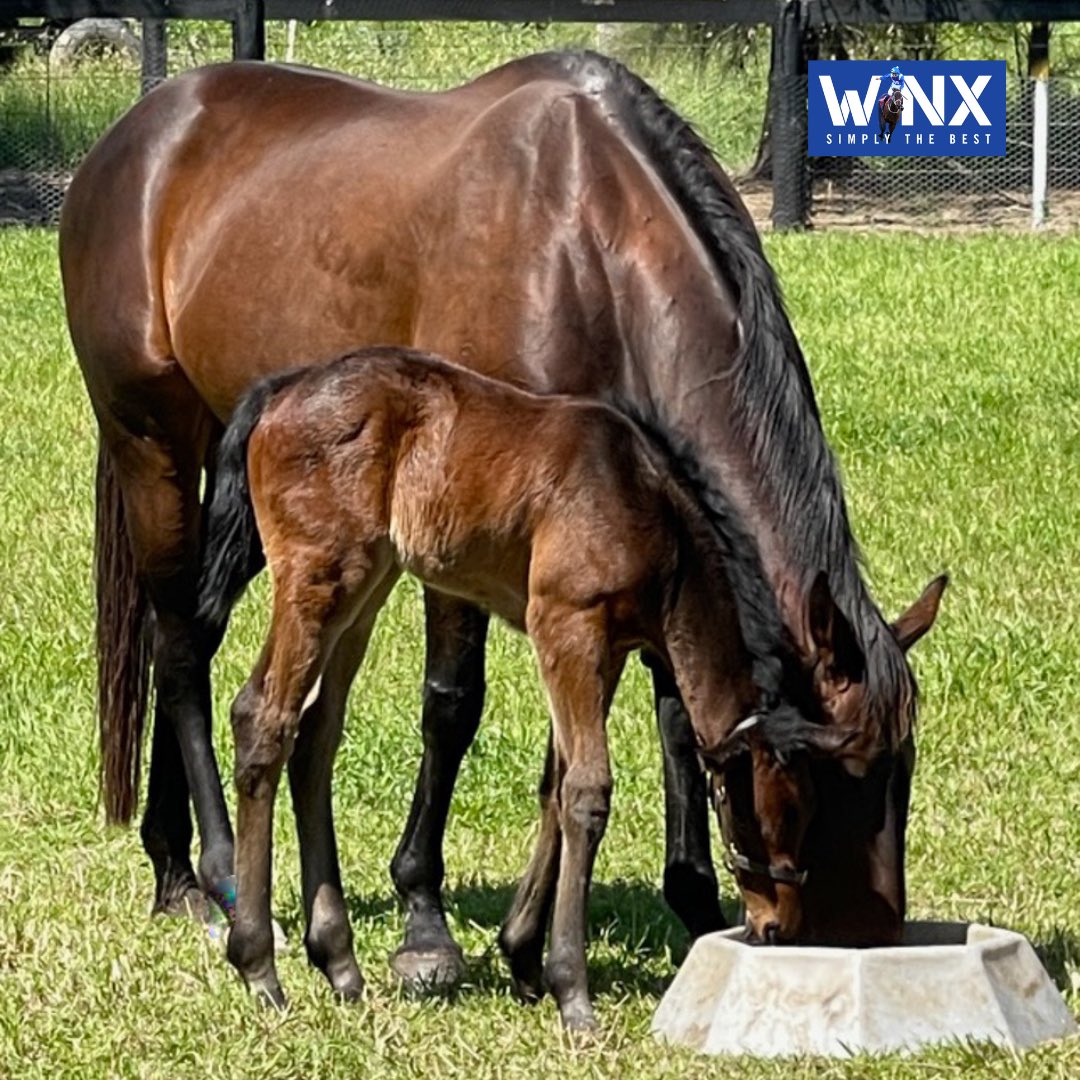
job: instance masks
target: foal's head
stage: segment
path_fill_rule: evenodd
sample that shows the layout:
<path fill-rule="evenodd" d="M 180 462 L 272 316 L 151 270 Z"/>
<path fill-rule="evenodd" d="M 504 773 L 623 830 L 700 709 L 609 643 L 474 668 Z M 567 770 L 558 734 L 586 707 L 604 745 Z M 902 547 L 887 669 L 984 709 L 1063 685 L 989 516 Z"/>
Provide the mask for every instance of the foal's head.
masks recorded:
<path fill-rule="evenodd" d="M 764 942 L 777 943 L 795 940 L 803 928 L 803 893 L 809 874 L 804 858 L 804 841 L 817 808 L 816 763 L 826 760 L 842 762 L 856 733 L 813 722 L 792 705 L 783 705 L 755 714 L 739 724 L 723 743 L 702 755 L 710 771 L 713 797 L 726 847 L 726 862 L 735 876 L 746 907 L 747 925 L 753 935 Z"/>
<path fill-rule="evenodd" d="M 857 725 L 838 722 L 824 711 L 817 685 L 819 670 L 800 661 L 793 644 L 777 619 L 748 632 L 745 606 L 741 607 L 742 631 L 755 658 L 755 677 L 762 704 L 716 745 L 703 750 L 702 757 L 711 774 L 712 794 L 725 845 L 726 863 L 735 876 L 746 907 L 748 928 L 756 938 L 772 943 L 793 941 L 805 931 L 805 898 L 811 870 L 806 841 L 819 806 L 820 790 L 842 772 L 861 773 L 866 751 L 864 732 Z M 813 586 L 813 603 L 822 613 L 835 607 L 823 573 Z"/>
<path fill-rule="evenodd" d="M 895 895 L 888 865 L 875 865 L 872 838 L 887 831 L 881 815 L 894 811 L 905 817 L 914 752 L 910 741 L 893 751 L 880 746 L 880 731 L 864 722 L 862 656 L 849 626 L 833 600 L 825 573 L 819 574 L 808 594 L 808 635 L 814 646 L 809 657 L 798 658 L 788 640 L 763 680 L 764 707 L 736 726 L 720 744 L 703 751 L 731 867 L 746 905 L 749 929 L 759 939 L 776 943 L 798 939 L 839 944 L 872 944 L 900 935 L 904 898 Z M 901 648 L 907 649 L 932 625 L 946 580 L 941 577 L 890 630 Z M 902 851 L 888 853 L 897 864 L 902 888 Z"/>

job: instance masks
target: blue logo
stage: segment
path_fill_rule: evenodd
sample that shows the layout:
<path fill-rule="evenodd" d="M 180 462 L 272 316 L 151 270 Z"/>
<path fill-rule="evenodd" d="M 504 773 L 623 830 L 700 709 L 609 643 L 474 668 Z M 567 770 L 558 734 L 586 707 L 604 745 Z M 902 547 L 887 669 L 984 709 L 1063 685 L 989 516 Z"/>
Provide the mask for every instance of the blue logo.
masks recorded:
<path fill-rule="evenodd" d="M 1005 154 L 1006 70 L 1005 61 L 809 61 L 809 156 L 1000 156 Z"/>

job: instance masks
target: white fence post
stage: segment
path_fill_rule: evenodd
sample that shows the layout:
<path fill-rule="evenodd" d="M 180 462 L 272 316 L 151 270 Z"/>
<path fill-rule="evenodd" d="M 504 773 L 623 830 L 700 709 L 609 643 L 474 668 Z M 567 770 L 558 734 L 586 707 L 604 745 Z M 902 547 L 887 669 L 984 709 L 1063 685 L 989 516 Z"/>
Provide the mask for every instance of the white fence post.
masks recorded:
<path fill-rule="evenodd" d="M 1037 229 L 1043 226 L 1046 220 L 1047 196 L 1048 124 L 1049 23 L 1033 23 L 1029 52 L 1029 75 L 1034 81 L 1033 112 L 1032 207 L 1032 228 Z"/>

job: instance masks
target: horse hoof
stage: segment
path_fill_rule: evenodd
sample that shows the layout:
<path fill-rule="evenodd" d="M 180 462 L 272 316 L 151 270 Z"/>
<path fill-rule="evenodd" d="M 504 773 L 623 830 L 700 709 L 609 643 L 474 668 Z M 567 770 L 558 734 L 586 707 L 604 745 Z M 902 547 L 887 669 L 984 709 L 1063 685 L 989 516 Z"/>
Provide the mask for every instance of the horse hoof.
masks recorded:
<path fill-rule="evenodd" d="M 346 1003 L 353 1003 L 361 1001 L 365 993 L 365 982 L 357 970 L 346 976 L 331 983 L 334 995 L 339 1000 Z"/>
<path fill-rule="evenodd" d="M 208 924 L 213 921 L 213 908 L 205 894 L 197 886 L 193 885 L 180 892 L 174 893 L 155 905 L 152 914 L 191 919 L 197 923 Z"/>
<path fill-rule="evenodd" d="M 510 967 L 513 993 L 522 1004 L 533 1005 L 537 1003 L 543 998 L 545 991 L 542 963 L 538 957 L 523 957 L 510 954 L 508 958 Z"/>
<path fill-rule="evenodd" d="M 443 992 L 456 986 L 464 977 L 466 969 L 463 953 L 455 944 L 438 948 L 418 949 L 402 946 L 390 957 L 390 967 L 408 991 L 420 994 L 429 994 Z"/>
<path fill-rule="evenodd" d="M 590 1041 L 598 1031 L 598 1025 L 591 1006 L 583 1007 L 569 1007 L 561 1011 L 561 1019 L 564 1030 L 577 1041 L 582 1042 Z"/>
<path fill-rule="evenodd" d="M 276 919 L 271 919 L 272 927 L 274 950 L 275 955 L 283 955 L 287 953 L 289 948 L 287 938 L 285 932 Z"/>
<path fill-rule="evenodd" d="M 288 1001 L 279 983 L 275 980 L 265 980 L 249 983 L 249 989 L 259 1005 L 277 1012 L 285 1012 L 288 1007 Z"/>

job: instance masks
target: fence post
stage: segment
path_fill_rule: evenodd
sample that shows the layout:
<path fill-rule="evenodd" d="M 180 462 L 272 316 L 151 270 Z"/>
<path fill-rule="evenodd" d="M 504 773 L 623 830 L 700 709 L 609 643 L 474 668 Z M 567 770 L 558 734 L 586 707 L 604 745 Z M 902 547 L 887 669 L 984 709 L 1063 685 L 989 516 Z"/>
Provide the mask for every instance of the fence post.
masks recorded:
<path fill-rule="evenodd" d="M 144 95 L 167 78 L 167 21 L 163 19 L 144 19 L 141 24 L 142 36 L 141 83 L 141 91 Z"/>
<path fill-rule="evenodd" d="M 803 0 L 779 0 L 772 32 L 777 36 L 776 62 L 773 71 L 773 97 L 775 113 L 773 119 L 772 140 L 773 194 L 772 223 L 776 230 L 804 228 L 807 224 L 809 213 L 809 192 L 807 158 L 807 108 L 805 78 L 807 69 L 803 49 Z"/>
<path fill-rule="evenodd" d="M 1034 81 L 1033 97 L 1032 227 L 1038 229 L 1045 223 L 1047 204 L 1049 36 L 1049 23 L 1032 23 L 1028 57 L 1029 75 Z"/>
<path fill-rule="evenodd" d="M 237 0 L 235 17 L 233 23 L 233 58 L 237 60 L 265 60 L 265 0 Z"/>

